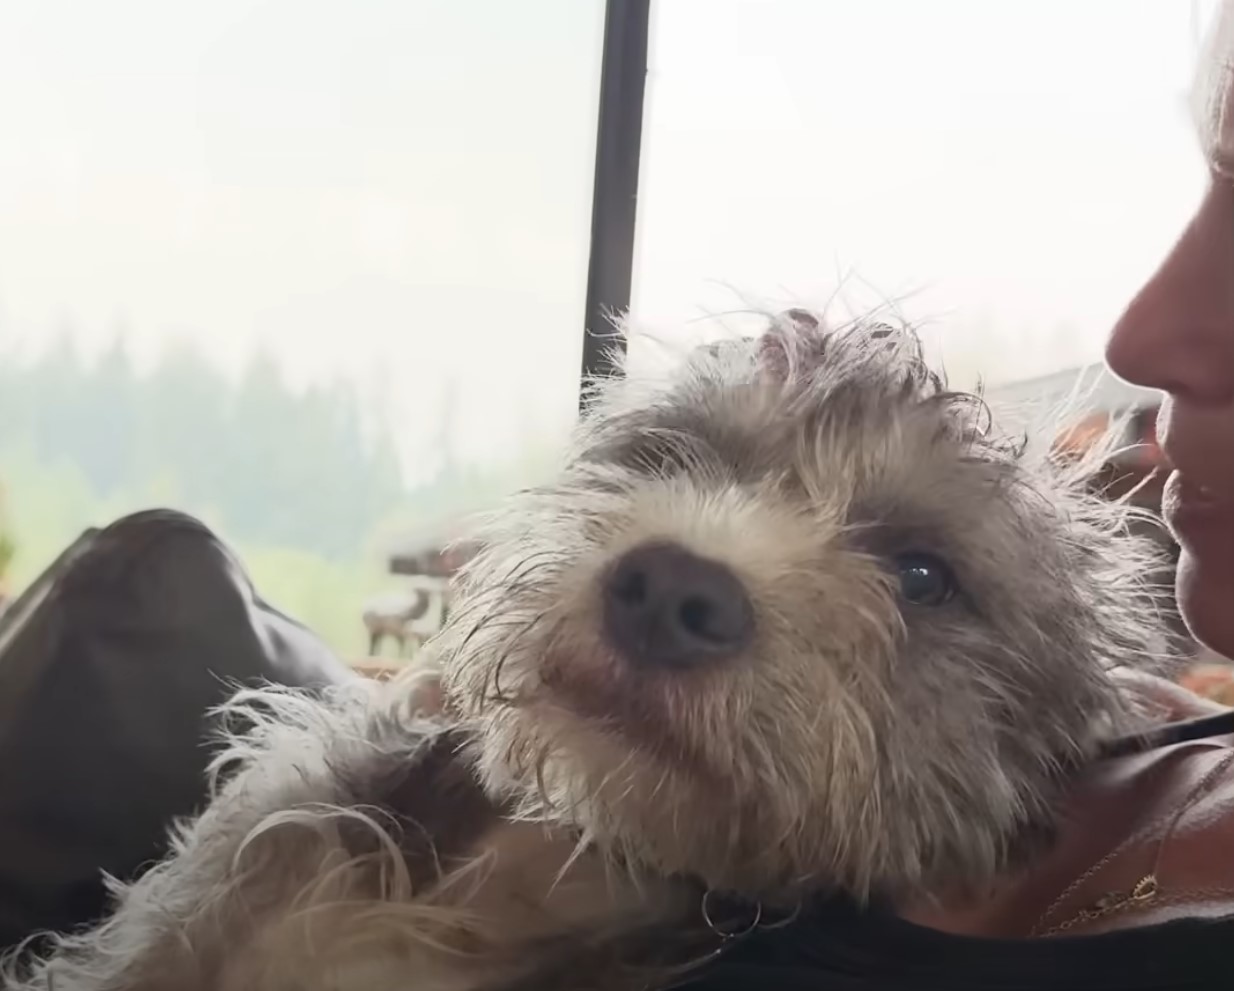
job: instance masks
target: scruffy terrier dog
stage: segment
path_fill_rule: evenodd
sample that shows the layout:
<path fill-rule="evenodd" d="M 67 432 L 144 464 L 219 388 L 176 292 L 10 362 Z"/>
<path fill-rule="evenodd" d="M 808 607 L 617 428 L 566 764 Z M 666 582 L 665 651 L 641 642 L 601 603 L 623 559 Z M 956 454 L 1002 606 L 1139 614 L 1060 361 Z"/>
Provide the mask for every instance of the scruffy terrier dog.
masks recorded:
<path fill-rule="evenodd" d="M 979 400 L 949 392 L 924 363 L 912 332 L 864 324 L 827 332 L 808 314 L 792 310 L 760 338 L 698 348 L 667 382 L 623 380 L 604 387 L 558 480 L 517 497 L 480 532 L 482 551 L 461 577 L 459 608 L 431 648 L 435 665 L 380 686 L 361 685 L 326 702 L 274 691 L 245 692 L 230 708 L 245 721 L 218 764 L 217 795 L 201 817 L 178 830 L 172 855 L 118 895 L 115 915 L 10 978 L 20 991 L 588 991 L 659 987 L 724 946 L 728 928 L 786 921 L 803 898 L 831 891 L 887 900 L 990 883 L 1048 837 L 1064 777 L 1092 756 L 1101 738 L 1137 718 L 1110 670 L 1146 661 L 1159 632 L 1148 545 L 1124 534 L 1125 513 L 990 432 Z"/>

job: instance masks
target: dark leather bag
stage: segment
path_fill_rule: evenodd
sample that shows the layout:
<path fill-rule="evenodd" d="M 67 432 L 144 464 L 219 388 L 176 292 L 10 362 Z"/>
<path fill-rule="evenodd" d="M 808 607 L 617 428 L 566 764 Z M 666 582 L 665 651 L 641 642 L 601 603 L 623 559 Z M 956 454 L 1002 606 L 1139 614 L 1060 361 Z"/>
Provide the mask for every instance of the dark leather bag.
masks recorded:
<path fill-rule="evenodd" d="M 309 631 L 259 598 L 235 555 L 201 522 L 172 510 L 138 513 L 82 535 L 0 618 L 0 949 L 41 930 L 73 930 L 97 919 L 107 907 L 103 873 L 129 880 L 164 853 L 171 821 L 199 809 L 205 797 L 205 768 L 210 756 L 208 711 L 226 699 L 238 683 L 266 682 L 315 689 L 356 676 Z"/>

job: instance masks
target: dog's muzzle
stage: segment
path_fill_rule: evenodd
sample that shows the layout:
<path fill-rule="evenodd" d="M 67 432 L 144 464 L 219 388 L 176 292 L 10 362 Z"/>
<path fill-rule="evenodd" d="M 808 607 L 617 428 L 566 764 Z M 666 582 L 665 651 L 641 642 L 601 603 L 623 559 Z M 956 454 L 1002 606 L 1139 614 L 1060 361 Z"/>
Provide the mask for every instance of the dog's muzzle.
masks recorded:
<path fill-rule="evenodd" d="M 690 668 L 731 657 L 749 645 L 754 629 L 753 609 L 744 585 L 731 569 L 718 562 L 696 555 L 675 543 L 658 542 L 639 545 L 618 559 L 605 577 L 602 588 L 605 636 L 630 664 L 658 668 Z"/>

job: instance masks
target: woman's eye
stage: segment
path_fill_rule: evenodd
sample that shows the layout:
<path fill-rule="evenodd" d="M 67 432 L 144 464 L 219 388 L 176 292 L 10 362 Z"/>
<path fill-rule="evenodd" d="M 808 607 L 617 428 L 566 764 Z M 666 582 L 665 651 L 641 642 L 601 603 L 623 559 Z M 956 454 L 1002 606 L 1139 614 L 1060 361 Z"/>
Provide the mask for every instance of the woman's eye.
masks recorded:
<path fill-rule="evenodd" d="M 931 554 L 914 552 L 899 555 L 895 560 L 900 586 L 900 594 L 905 601 L 918 605 L 929 606 L 942 605 L 951 599 L 957 591 L 957 583 L 953 572 L 945 562 Z"/>

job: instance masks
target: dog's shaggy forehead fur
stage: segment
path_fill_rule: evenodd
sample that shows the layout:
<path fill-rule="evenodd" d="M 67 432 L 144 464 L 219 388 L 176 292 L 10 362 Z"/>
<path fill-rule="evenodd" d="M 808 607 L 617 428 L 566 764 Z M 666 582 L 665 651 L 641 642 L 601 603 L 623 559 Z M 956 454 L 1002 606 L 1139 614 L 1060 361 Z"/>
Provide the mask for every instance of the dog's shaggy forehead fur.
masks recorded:
<path fill-rule="evenodd" d="M 460 611 L 437 645 L 453 704 L 485 728 L 483 772 L 490 786 L 534 793 L 529 813 L 570 818 L 603 849 L 661 873 L 692 875 L 712 887 L 789 900 L 803 887 L 838 885 L 865 897 L 984 881 L 1014 861 L 1049 822 L 1060 776 L 1125 716 L 1108 670 L 1146 658 L 1160 621 L 1148 586 L 1151 550 L 1124 535 L 1125 511 L 1110 506 L 1049 465 L 1025 465 L 1017 446 L 990 434 L 981 401 L 951 392 L 925 365 L 912 332 L 867 323 L 825 333 L 810 315 L 793 312 L 777 320 L 761 342 L 739 341 L 698 349 L 667 383 L 622 379 L 602 389 L 567 467 L 554 484 L 522 495 L 489 522 L 481 535 L 485 548 L 462 577 Z M 623 552 L 649 541 L 673 543 L 728 566 L 742 581 L 753 605 L 755 638 L 741 656 L 694 670 L 649 670 L 625 664 L 601 633 L 603 576 Z M 951 566 L 959 592 L 940 606 L 914 605 L 899 596 L 898 555 L 927 552 Z"/>

